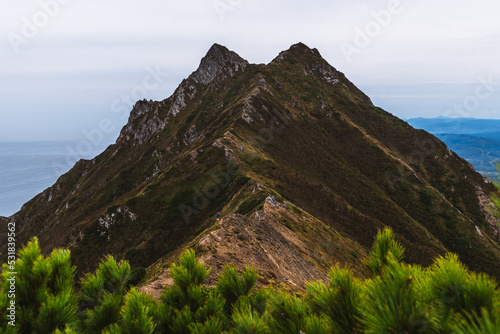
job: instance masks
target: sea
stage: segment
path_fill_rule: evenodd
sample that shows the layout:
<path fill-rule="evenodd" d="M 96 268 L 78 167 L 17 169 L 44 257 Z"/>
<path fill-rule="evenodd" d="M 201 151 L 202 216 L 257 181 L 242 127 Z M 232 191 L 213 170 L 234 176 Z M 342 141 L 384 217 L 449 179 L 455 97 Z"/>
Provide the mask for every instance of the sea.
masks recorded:
<path fill-rule="evenodd" d="M 79 159 L 90 159 L 103 152 L 110 143 L 104 143 L 97 145 L 91 144 L 87 141 L 52 141 L 50 142 L 0 142 L 0 216 L 8 217 L 20 210 L 22 205 L 55 183 L 59 177 L 71 169 Z"/>

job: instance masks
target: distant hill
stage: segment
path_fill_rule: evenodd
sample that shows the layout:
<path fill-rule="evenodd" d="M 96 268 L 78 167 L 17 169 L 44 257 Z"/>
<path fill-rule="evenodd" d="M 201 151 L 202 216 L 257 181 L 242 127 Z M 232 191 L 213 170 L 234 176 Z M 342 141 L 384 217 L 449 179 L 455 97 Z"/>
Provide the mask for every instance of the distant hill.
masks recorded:
<path fill-rule="evenodd" d="M 496 162 L 500 161 L 500 120 L 490 119 L 460 118 L 452 118 L 440 117 L 438 118 L 419 118 L 409 119 L 408 123 L 416 128 L 423 129 L 435 135 L 444 142 L 447 146 L 474 166 L 477 171 L 486 176 L 494 178 L 499 176 L 496 166 Z"/>
<path fill-rule="evenodd" d="M 498 134 L 500 131 L 500 119 L 488 119 L 466 118 L 457 118 L 439 117 L 437 118 L 416 118 L 408 119 L 407 122 L 414 127 L 418 129 L 423 129 L 433 134 L 472 134 L 472 135 L 488 133 Z"/>

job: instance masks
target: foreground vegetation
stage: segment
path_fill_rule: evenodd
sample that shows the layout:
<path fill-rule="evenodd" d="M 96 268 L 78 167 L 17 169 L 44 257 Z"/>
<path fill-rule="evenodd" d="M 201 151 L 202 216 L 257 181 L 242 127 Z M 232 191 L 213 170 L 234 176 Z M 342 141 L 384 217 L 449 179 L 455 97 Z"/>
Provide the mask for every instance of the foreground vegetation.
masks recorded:
<path fill-rule="evenodd" d="M 69 250 L 56 249 L 47 257 L 42 256 L 36 238 L 20 251 L 15 266 L 15 299 L 9 298 L 12 291 L 10 269 L 5 264 L 2 276 L 0 299 L 0 333 L 259 333 L 500 333 L 500 293 L 497 283 L 486 275 L 469 272 L 453 253 L 436 259 L 431 267 L 425 268 L 401 262 L 404 250 L 394 239 L 391 229 L 386 229 L 378 234 L 366 264 L 370 277 L 366 279 L 356 279 L 348 268 L 335 267 L 330 270 L 328 284 L 321 282 L 308 282 L 305 294 L 295 295 L 275 288 L 255 289 L 259 273 L 247 267 L 240 274 L 233 265 L 228 264 L 218 278 L 217 284 L 211 288 L 204 283 L 211 270 L 196 260 L 194 252 L 190 250 L 183 253 L 176 264 L 171 265 L 170 272 L 175 284 L 167 288 L 159 302 L 132 286 L 137 280 L 137 271 L 132 272 L 127 261 L 116 262 L 111 256 L 104 259 L 95 273 L 87 274 L 81 281 L 80 291 L 75 294 L 74 279 L 75 268 L 71 266 Z M 15 300 L 15 319 L 12 314 L 11 300 Z"/>

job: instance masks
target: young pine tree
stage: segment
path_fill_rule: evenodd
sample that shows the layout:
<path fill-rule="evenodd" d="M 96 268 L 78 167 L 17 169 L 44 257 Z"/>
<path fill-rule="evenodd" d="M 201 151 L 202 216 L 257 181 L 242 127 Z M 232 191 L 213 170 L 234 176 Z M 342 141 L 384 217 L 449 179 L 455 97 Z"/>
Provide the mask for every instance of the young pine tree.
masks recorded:
<path fill-rule="evenodd" d="M 423 301 L 420 283 L 423 274 L 421 268 L 404 264 L 400 264 L 396 258 L 389 252 L 385 262 L 383 274 L 367 281 L 364 293 L 364 298 L 361 319 L 365 333 L 381 334 L 386 333 L 432 333 L 433 329 L 433 324 Z"/>
<path fill-rule="evenodd" d="M 158 304 L 153 298 L 133 288 L 126 296 L 125 299 L 124 304 L 120 312 L 120 315 L 117 323 L 112 324 L 105 332 L 111 334 L 117 333 L 124 334 L 153 334 L 156 326 L 154 318 Z"/>
<path fill-rule="evenodd" d="M 440 257 L 436 259 L 434 263 L 428 270 L 428 276 L 426 300 L 427 304 L 432 305 L 435 312 L 439 320 L 441 329 L 449 331 L 453 328 L 458 316 L 469 319 L 477 319 L 484 314 L 493 314 L 497 308 L 495 299 L 497 283 L 486 275 L 473 273 L 469 272 L 467 268 L 458 260 L 458 256 L 454 254 L 449 254 L 445 257 Z"/>
<path fill-rule="evenodd" d="M 65 329 L 67 325 L 72 323 L 76 320 L 77 302 L 73 288 L 74 274 L 75 268 L 71 266 L 69 250 L 54 249 L 48 258 L 41 254 L 37 238 L 33 238 L 24 248 L 19 251 L 14 270 L 4 265 L 1 283 L 1 292 L 0 306 L 6 306 L 5 299 L 10 287 L 10 272 L 16 272 L 15 279 L 16 330 L 20 333 L 49 333 Z M 12 332 L 12 328 L 7 327 L 5 316 L 1 316 L 0 325 L 7 333 Z M 0 312 L 5 315 L 6 309 L 2 308 Z"/>
<path fill-rule="evenodd" d="M 231 264 L 227 264 L 219 276 L 217 284 L 217 289 L 225 300 L 225 311 L 229 316 L 231 313 L 231 308 L 238 299 L 243 296 L 248 296 L 257 282 L 258 276 L 257 271 L 254 269 L 245 268 L 240 276 L 235 266 Z"/>
<path fill-rule="evenodd" d="M 197 261 L 194 251 L 188 250 L 181 255 L 177 264 L 173 264 L 170 268 L 170 273 L 175 285 L 166 289 L 162 297 L 162 308 L 166 314 L 160 316 L 159 326 L 158 328 L 161 332 L 182 333 L 220 333 L 227 327 L 227 321 L 224 315 L 224 308 L 225 302 L 216 289 L 207 287 L 203 285 L 210 272 L 203 264 Z"/>
<path fill-rule="evenodd" d="M 322 314 L 326 315 L 335 333 L 349 334 L 358 331 L 360 326 L 359 322 L 361 305 L 361 288 L 360 284 L 354 277 L 352 273 L 349 269 L 344 269 L 337 266 L 330 270 L 328 288 L 323 282 L 311 282 L 306 285 L 307 295 L 307 299 L 313 311 L 317 314 Z"/>
<path fill-rule="evenodd" d="M 102 261 L 94 274 L 89 273 L 83 277 L 81 281 L 80 302 L 81 309 L 79 326 L 82 333 L 99 333 L 118 321 L 121 309 L 125 299 L 126 287 L 130 272 L 130 266 L 127 261 L 122 261 L 118 263 L 112 256 L 108 256 Z"/>
<path fill-rule="evenodd" d="M 383 269 L 387 262 L 388 254 L 392 253 L 393 258 L 398 262 L 402 260 L 404 253 L 404 249 L 398 242 L 394 240 L 394 234 L 390 228 L 386 227 L 382 231 L 378 231 L 376 238 L 371 251 L 365 264 L 373 275 L 378 275 L 382 274 Z"/>
<path fill-rule="evenodd" d="M 311 313 L 306 302 L 300 298 L 286 293 L 282 291 L 276 291 L 271 293 L 269 300 L 268 314 L 267 316 L 269 328 L 270 328 L 272 333 L 287 334 L 305 333 L 310 334 L 317 334 L 330 332 L 327 325 L 320 317 Z"/>

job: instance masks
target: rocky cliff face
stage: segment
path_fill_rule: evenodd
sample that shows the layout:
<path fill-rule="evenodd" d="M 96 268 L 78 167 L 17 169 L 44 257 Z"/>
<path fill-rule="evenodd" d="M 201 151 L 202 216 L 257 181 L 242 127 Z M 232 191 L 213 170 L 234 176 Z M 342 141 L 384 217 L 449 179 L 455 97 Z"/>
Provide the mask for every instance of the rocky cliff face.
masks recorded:
<path fill-rule="evenodd" d="M 262 272 L 262 282 L 282 283 L 299 290 L 307 280 L 324 278 L 327 267 L 338 262 L 352 266 L 363 276 L 362 261 L 379 227 L 391 226 L 407 251 L 405 260 L 426 265 L 436 256 L 450 251 L 458 253 L 463 261 L 473 269 L 500 277 L 498 219 L 489 214 L 488 196 L 496 190 L 463 160 L 432 135 L 412 128 L 405 122 L 374 106 L 369 98 L 322 58 L 318 51 L 298 43 L 266 65 L 251 64 L 221 45 L 214 45 L 202 60 L 198 69 L 182 82 L 172 96 L 162 101 L 138 101 L 116 143 L 95 159 L 81 161 L 51 187 L 26 204 L 21 211 L 9 218 L 18 225 L 18 242 L 22 243 L 37 235 L 45 252 L 56 247 L 69 247 L 81 274 L 96 267 L 99 259 L 108 254 L 130 261 L 132 265 L 149 267 L 163 282 L 169 282 L 168 271 L 162 271 L 184 247 L 193 247 L 216 274 L 224 263 L 252 264 Z M 214 218 L 218 210 L 224 216 L 220 222 Z"/>
<path fill-rule="evenodd" d="M 192 73 L 187 79 L 183 80 L 172 96 L 161 103 L 156 103 L 152 101 L 138 101 L 131 112 L 130 118 L 127 124 L 122 130 L 118 139 L 120 143 L 131 140 L 136 145 L 141 145 L 155 134 L 164 129 L 170 120 L 185 109 L 199 91 L 206 93 L 206 92 L 217 88 L 223 81 L 229 77 L 234 77 L 237 72 L 243 72 L 248 65 L 248 62 L 222 45 L 214 44 L 202 60 L 197 70 Z M 167 110 L 168 112 L 160 112 Z"/>
<path fill-rule="evenodd" d="M 216 81 L 220 82 L 228 77 L 234 77 L 238 71 L 244 71 L 249 63 L 234 52 L 230 51 L 225 47 L 217 44 L 214 44 L 210 49 L 205 57 L 201 61 L 199 68 L 187 78 L 197 83 L 207 85 L 213 83 Z"/>

